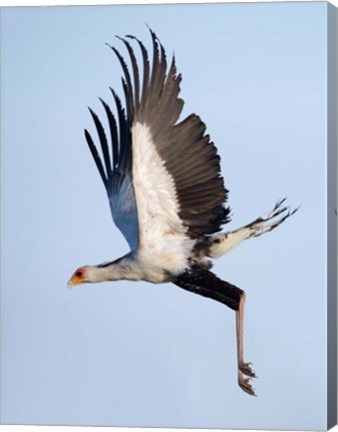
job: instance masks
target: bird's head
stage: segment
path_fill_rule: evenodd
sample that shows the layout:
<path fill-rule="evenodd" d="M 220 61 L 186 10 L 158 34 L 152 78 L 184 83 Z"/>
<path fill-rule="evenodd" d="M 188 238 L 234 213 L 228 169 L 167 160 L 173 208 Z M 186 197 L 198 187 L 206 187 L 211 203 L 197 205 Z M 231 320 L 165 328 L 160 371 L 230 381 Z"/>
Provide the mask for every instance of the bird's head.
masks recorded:
<path fill-rule="evenodd" d="M 79 268 L 73 273 L 73 274 L 67 285 L 68 288 L 72 288 L 72 287 L 83 283 L 90 282 L 89 268 L 88 266 L 84 266 Z"/>
<path fill-rule="evenodd" d="M 108 263 L 104 263 L 97 265 L 88 265 L 79 267 L 73 274 L 68 283 L 68 288 L 72 288 L 73 286 L 85 283 L 93 283 L 122 280 L 121 279 L 137 280 L 140 278 L 134 279 L 130 273 L 130 266 L 123 265 L 122 258 Z"/>

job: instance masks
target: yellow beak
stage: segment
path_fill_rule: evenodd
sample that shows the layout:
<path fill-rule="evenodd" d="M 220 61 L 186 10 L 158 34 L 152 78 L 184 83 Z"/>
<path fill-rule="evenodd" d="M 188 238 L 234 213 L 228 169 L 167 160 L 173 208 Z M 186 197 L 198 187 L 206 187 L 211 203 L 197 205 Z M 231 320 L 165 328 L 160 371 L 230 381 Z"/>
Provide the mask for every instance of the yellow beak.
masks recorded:
<path fill-rule="evenodd" d="M 74 275 L 68 282 L 67 284 L 67 288 L 70 289 L 75 286 L 81 284 L 83 282 L 82 279 L 79 278 Z"/>

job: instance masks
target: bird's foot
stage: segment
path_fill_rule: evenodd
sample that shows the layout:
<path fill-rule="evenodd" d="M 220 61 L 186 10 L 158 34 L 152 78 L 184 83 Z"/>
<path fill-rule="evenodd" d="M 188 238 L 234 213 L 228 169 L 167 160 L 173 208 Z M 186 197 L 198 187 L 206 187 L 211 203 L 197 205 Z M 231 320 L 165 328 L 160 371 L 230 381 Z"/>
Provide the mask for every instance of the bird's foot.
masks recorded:
<path fill-rule="evenodd" d="M 239 365 L 239 370 L 244 374 L 252 378 L 257 378 L 255 373 L 251 367 L 252 363 L 244 363 L 243 361 L 243 363 Z"/>
<path fill-rule="evenodd" d="M 242 389 L 244 391 L 250 395 L 255 396 L 256 396 L 255 392 L 250 383 L 251 378 L 244 378 L 244 377 L 240 372 L 239 374 L 238 381 L 239 385 Z"/>

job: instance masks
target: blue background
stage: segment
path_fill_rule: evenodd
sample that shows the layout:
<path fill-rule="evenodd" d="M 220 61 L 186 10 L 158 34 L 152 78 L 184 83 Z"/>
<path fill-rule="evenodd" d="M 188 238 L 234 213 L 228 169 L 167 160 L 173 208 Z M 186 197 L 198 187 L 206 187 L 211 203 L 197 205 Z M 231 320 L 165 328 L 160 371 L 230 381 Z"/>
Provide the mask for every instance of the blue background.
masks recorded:
<path fill-rule="evenodd" d="M 326 424 L 325 190 L 326 160 L 326 3 L 252 4 L 29 8 L 3 9 L 1 18 L 2 78 L 2 184 L 2 422 L 10 423 L 233 428 L 324 429 Z M 292 206 L 302 205 L 299 212 L 273 233 L 245 243 L 214 263 L 217 275 L 246 290 L 245 359 L 253 362 L 258 378 L 254 383 L 259 398 L 250 397 L 237 388 L 236 375 L 235 314 L 216 302 L 186 292 L 173 285 L 121 282 L 80 286 L 68 292 L 65 284 L 76 267 L 112 259 L 128 252 L 127 244 L 112 222 L 104 189 L 84 140 L 83 127 L 94 129 L 86 106 L 90 105 L 104 118 L 98 95 L 110 101 L 109 85 L 121 92 L 119 64 L 105 42 L 123 46 L 113 35 L 135 34 L 151 47 L 146 23 L 156 31 L 170 56 L 174 51 L 179 71 L 183 73 L 182 96 L 186 101 L 184 115 L 195 112 L 203 118 L 222 158 L 222 166 L 234 219 L 225 229 L 235 229 L 269 210 L 278 198 L 287 195 Z"/>

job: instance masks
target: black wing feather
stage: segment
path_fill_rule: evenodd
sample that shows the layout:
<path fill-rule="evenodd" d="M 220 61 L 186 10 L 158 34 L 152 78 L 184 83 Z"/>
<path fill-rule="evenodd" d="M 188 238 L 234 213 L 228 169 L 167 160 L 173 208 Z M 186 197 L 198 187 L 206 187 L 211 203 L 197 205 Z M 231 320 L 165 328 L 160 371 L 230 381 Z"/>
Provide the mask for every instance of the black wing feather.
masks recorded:
<path fill-rule="evenodd" d="M 85 137 L 97 167 L 103 182 L 106 187 L 107 185 L 107 180 L 101 160 L 97 150 L 95 146 L 91 136 L 87 130 L 85 128 Z"/>
<path fill-rule="evenodd" d="M 112 88 L 110 88 L 114 99 L 117 111 L 118 118 L 119 124 L 119 144 L 120 142 L 119 163 L 118 162 L 119 171 L 126 171 L 131 172 L 131 166 L 129 162 L 130 161 L 131 143 L 131 131 L 130 126 L 125 116 L 125 113 L 119 98 Z"/>
<path fill-rule="evenodd" d="M 105 166 L 106 168 L 107 177 L 108 179 L 111 173 L 111 166 L 107 139 L 105 134 L 104 129 L 98 117 L 93 110 L 89 108 L 89 110 L 91 114 L 95 124 L 98 134 L 104 159 Z"/>
<path fill-rule="evenodd" d="M 111 137 L 112 150 L 113 160 L 113 168 L 117 167 L 119 151 L 118 146 L 118 134 L 116 121 L 114 116 L 108 105 L 105 101 L 100 98 L 100 100 L 103 105 L 108 119 Z"/>
<path fill-rule="evenodd" d="M 125 45 L 128 51 L 133 71 L 134 83 L 134 103 L 135 109 L 138 109 L 140 102 L 140 87 L 139 72 L 137 64 L 137 62 L 134 51 L 129 42 L 122 38 L 119 38 Z"/>
<path fill-rule="evenodd" d="M 220 173 L 220 159 L 214 144 L 206 133 L 206 126 L 197 115 L 193 114 L 179 122 L 184 103 L 179 96 L 180 91 L 181 75 L 177 73 L 174 55 L 168 70 L 165 50 L 154 32 L 150 29 L 153 51 L 151 68 L 148 52 L 142 42 L 130 34 L 125 37 L 137 42 L 142 58 L 143 66 L 142 89 L 140 83 L 140 74 L 133 48 L 126 40 L 121 38 L 128 52 L 133 74 L 133 83 L 125 60 L 117 49 L 109 45 L 119 60 L 123 73 L 122 83 L 126 102 L 126 114 L 116 93 L 111 89 L 115 102 L 118 121 L 116 121 L 107 104 L 103 103 L 110 124 L 114 163 L 119 173 L 128 173 L 131 179 L 131 155 L 132 151 L 131 130 L 133 121 L 148 125 L 157 151 L 174 181 L 179 205 L 179 216 L 188 229 L 190 236 L 194 238 L 209 235 L 220 230 L 221 225 L 229 221 L 230 209 L 224 206 L 227 199 L 228 192 L 224 185 L 224 181 Z M 94 121 L 98 130 L 104 159 L 108 175 L 108 148 L 102 126 L 94 114 Z M 102 179 L 106 181 L 102 163 L 90 135 L 86 133 L 87 140 Z M 113 184 L 120 183 L 120 175 Z"/>
<path fill-rule="evenodd" d="M 147 51 L 143 43 L 138 39 L 134 36 L 130 35 L 125 36 L 127 37 L 136 40 L 139 45 L 141 52 L 143 60 L 143 73 L 142 94 L 142 100 L 144 100 L 147 98 L 147 94 L 149 86 L 150 67 L 149 58 Z"/>
<path fill-rule="evenodd" d="M 123 57 L 116 48 L 109 45 L 116 55 L 121 65 L 124 74 L 124 78 L 122 78 L 122 81 L 125 95 L 127 111 L 128 120 L 131 124 L 133 116 L 133 107 L 132 86 L 131 79 L 128 68 Z"/>

